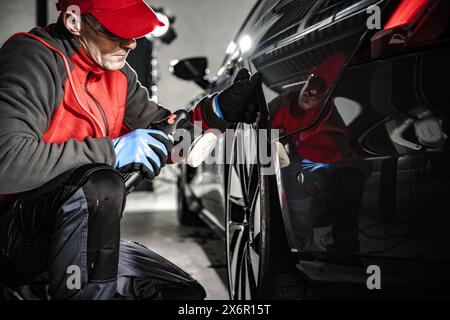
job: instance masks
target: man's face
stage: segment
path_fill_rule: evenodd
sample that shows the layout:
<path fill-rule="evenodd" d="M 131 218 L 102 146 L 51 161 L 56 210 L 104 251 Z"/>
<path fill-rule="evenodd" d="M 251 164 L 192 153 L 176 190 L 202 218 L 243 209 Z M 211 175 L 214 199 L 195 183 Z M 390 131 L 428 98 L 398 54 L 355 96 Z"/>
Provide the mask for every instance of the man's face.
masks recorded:
<path fill-rule="evenodd" d="M 82 47 L 95 62 L 104 69 L 113 71 L 118 70 L 124 67 L 128 53 L 136 47 L 136 39 L 124 39 L 116 37 L 105 28 L 93 17 L 88 15 L 84 15 L 81 20 L 80 42 Z"/>
<path fill-rule="evenodd" d="M 312 74 L 308 77 L 307 81 L 301 90 L 298 99 L 298 105 L 301 109 L 305 111 L 310 109 L 318 105 L 322 100 L 325 95 L 326 91 L 326 86 L 325 82 L 322 78 Z"/>

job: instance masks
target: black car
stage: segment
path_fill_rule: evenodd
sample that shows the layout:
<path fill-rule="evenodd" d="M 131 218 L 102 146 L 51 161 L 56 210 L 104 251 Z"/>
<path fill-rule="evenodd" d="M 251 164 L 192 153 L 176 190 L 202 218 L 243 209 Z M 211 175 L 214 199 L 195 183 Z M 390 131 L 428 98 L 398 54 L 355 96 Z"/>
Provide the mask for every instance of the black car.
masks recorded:
<path fill-rule="evenodd" d="M 179 180 L 179 217 L 182 224 L 193 224 L 199 217 L 225 238 L 230 296 L 234 299 L 277 298 L 284 299 L 449 297 L 450 235 L 450 158 L 448 138 L 450 85 L 446 78 L 450 73 L 450 2 L 445 0 L 341 0 L 262 0 L 256 4 L 228 49 L 221 69 L 213 80 L 205 80 L 206 58 L 184 59 L 173 66 L 175 75 L 186 80 L 193 80 L 209 93 L 221 91 L 247 71 L 262 73 L 263 84 L 260 96 L 260 115 L 256 124 L 239 124 L 220 138 L 212 156 L 223 161 L 205 163 L 195 169 L 182 162 Z M 269 160 L 262 156 L 266 149 Z"/>

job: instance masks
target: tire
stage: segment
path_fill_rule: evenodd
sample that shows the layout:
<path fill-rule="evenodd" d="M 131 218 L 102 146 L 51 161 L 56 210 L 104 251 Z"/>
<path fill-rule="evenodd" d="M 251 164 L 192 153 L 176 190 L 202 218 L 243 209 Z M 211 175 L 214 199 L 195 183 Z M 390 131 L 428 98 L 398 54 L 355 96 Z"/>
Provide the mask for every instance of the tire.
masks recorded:
<path fill-rule="evenodd" d="M 198 204 L 193 204 L 189 205 L 189 201 L 194 201 L 188 199 L 186 195 L 187 182 L 186 177 L 187 171 L 186 173 L 185 163 L 180 166 L 180 172 L 177 179 L 177 185 L 178 191 L 177 200 L 178 204 L 177 209 L 177 215 L 179 224 L 183 226 L 204 226 L 203 222 L 199 219 L 199 213 L 200 209 Z"/>
<path fill-rule="evenodd" d="M 250 145 L 258 145 L 256 131 L 250 125 L 239 125 L 235 133 L 232 148 L 231 156 L 234 162 L 228 162 L 226 173 L 226 250 L 229 292 L 231 300 L 268 299 L 299 299 L 303 297 L 304 282 L 291 257 L 285 233 L 279 202 L 275 177 L 274 175 L 261 175 L 262 166 L 259 161 L 247 162 L 251 158 L 239 156 L 248 152 Z M 242 130 L 253 132 L 249 138 L 244 135 L 243 143 L 236 142 L 242 137 Z M 256 141 L 251 141 L 253 136 Z"/>

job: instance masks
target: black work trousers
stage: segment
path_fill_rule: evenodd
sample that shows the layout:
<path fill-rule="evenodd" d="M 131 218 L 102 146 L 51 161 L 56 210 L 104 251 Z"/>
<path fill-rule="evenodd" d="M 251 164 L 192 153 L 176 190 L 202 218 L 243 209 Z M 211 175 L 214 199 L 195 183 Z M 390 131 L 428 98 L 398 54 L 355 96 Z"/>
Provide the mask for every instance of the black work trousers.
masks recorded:
<path fill-rule="evenodd" d="M 54 299 L 202 299 L 206 296 L 203 287 L 188 274 L 167 260 L 143 246 L 134 242 L 120 240 L 120 222 L 125 204 L 126 196 L 123 179 L 112 167 L 102 164 L 89 164 L 62 174 L 40 188 L 24 193 L 13 203 L 2 211 L 0 217 L 0 282 L 9 286 L 41 284 L 46 286 L 49 298 Z"/>

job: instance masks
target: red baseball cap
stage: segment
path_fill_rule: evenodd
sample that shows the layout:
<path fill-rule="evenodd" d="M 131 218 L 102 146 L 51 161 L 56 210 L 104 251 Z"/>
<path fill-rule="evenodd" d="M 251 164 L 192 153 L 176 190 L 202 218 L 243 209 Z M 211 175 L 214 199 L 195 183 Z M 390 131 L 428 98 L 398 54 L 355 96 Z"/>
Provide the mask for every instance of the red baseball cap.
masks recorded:
<path fill-rule="evenodd" d="M 66 11 L 69 6 L 79 6 L 81 14 L 90 14 L 96 18 L 100 23 L 112 33 L 117 36 L 125 39 L 138 38 L 142 37 L 150 33 L 157 27 L 165 25 L 159 20 L 153 10 L 142 0 L 58 0 L 56 6 L 59 11 Z"/>
<path fill-rule="evenodd" d="M 346 56 L 342 53 L 338 52 L 329 57 L 320 64 L 312 69 L 311 72 L 318 76 L 320 76 L 324 79 L 326 83 L 327 89 L 329 89 L 336 79 L 346 60 Z"/>

